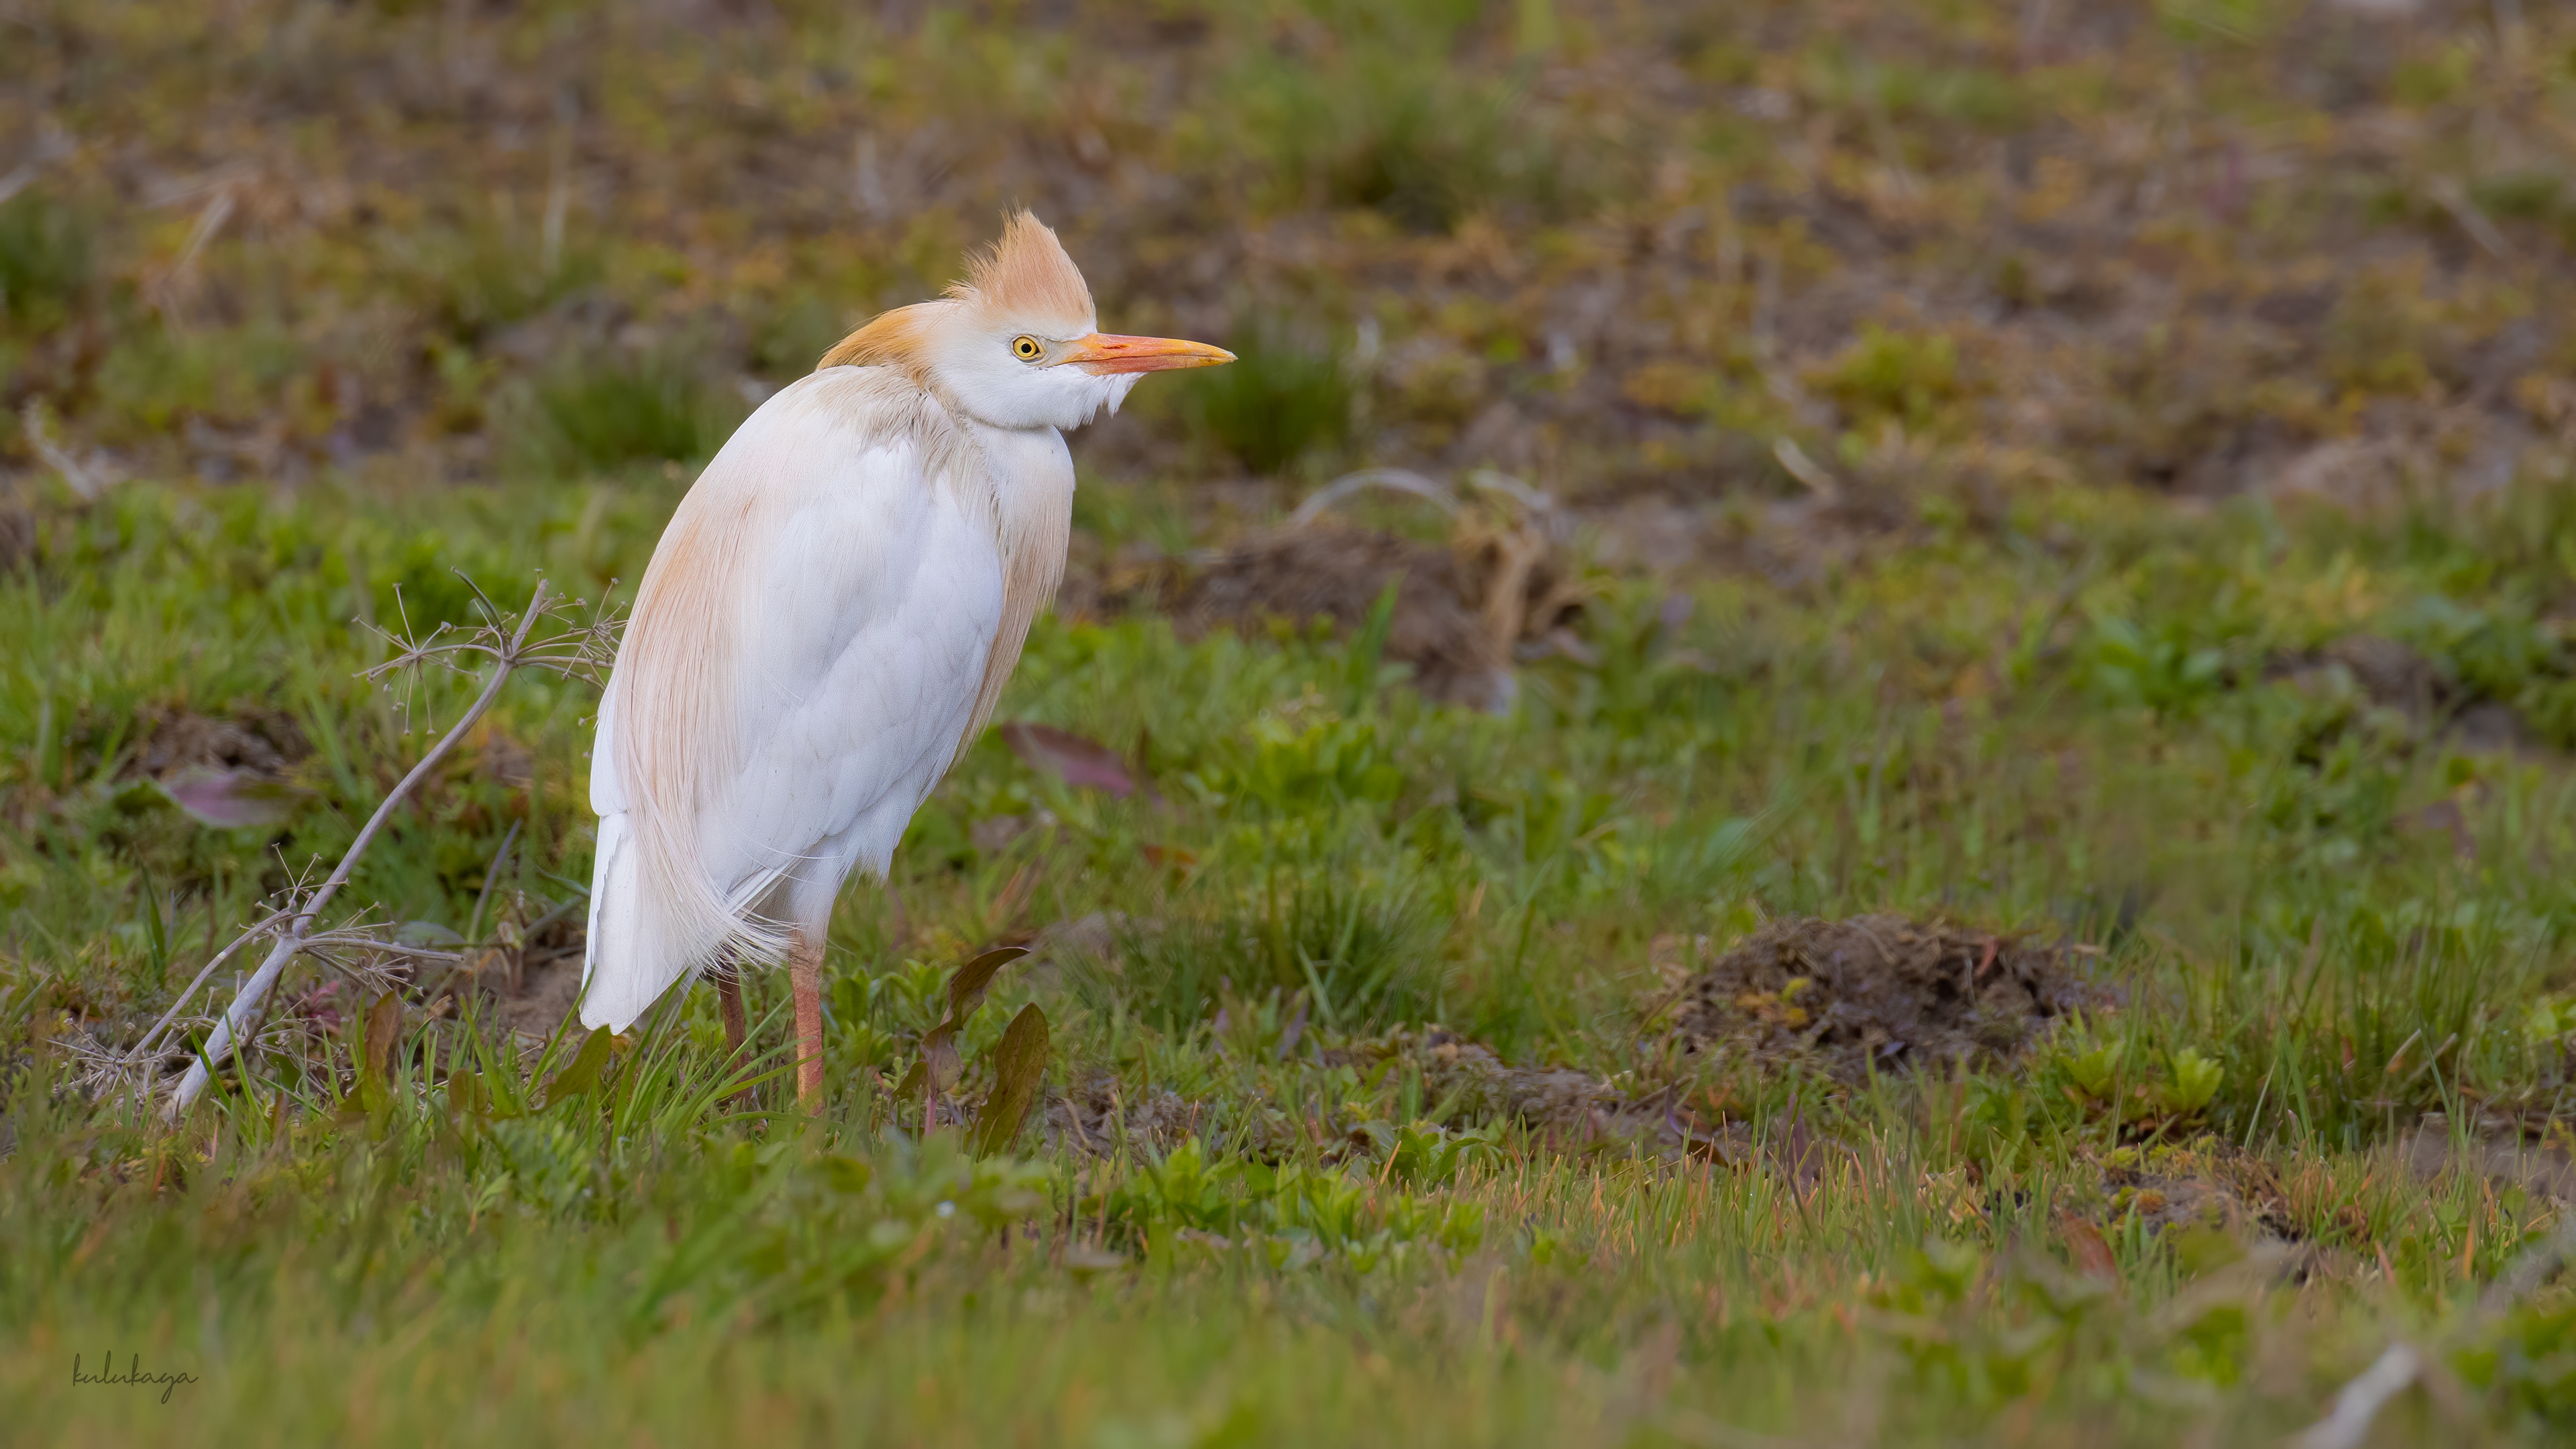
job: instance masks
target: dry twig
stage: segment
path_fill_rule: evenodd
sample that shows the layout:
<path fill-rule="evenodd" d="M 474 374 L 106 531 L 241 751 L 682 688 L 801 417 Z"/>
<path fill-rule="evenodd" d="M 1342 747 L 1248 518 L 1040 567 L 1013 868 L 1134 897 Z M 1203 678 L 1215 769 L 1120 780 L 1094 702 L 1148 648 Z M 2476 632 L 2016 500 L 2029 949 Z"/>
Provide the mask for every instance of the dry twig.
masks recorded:
<path fill-rule="evenodd" d="M 112 485 L 121 480 L 121 473 L 111 464 L 103 464 L 99 459 L 84 460 L 53 438 L 47 423 L 46 411 L 38 402 L 29 402 L 21 411 L 22 431 L 31 448 L 45 465 L 56 472 L 83 502 L 94 502 Z"/>
<path fill-rule="evenodd" d="M 2337 1393 L 2327 1416 L 2293 1439 L 2294 1449 L 2355 1449 L 2366 1440 L 2377 1415 L 2389 1401 L 2419 1380 L 2429 1365 L 2424 1355 L 2410 1344 L 2394 1342 L 2359 1375 L 2346 1383 Z M 2576 1213 L 2570 1213 L 2548 1239 L 2523 1253 L 2487 1287 L 2469 1321 L 2472 1328 L 2489 1323 L 2546 1283 L 2576 1257 Z"/>
<path fill-rule="evenodd" d="M 423 639 L 376 630 L 394 649 L 394 656 L 361 675 L 376 682 L 433 664 L 467 673 L 476 659 L 488 661 L 488 672 L 477 698 L 385 797 L 330 875 L 317 887 L 266 919 L 206 967 L 127 1062 L 128 1072 L 140 1067 L 143 1053 L 222 960 L 248 941 L 268 935 L 275 942 L 259 969 L 237 993 L 170 1100 L 166 1114 L 175 1121 L 205 1092 L 215 1066 L 235 1051 L 288 964 L 300 954 L 313 954 L 371 980 L 379 976 L 385 955 L 444 956 L 397 945 L 356 924 L 316 934 L 313 927 L 393 813 L 488 710 L 511 675 L 521 668 L 543 668 L 564 676 L 597 680 L 613 658 L 616 622 L 603 608 L 578 617 L 580 602 L 549 598 L 550 585 L 540 580 L 525 611 L 513 619 L 469 580 L 486 620 L 470 629 L 443 623 Z M 557 625 L 554 632 L 538 635 L 541 621 Z"/>

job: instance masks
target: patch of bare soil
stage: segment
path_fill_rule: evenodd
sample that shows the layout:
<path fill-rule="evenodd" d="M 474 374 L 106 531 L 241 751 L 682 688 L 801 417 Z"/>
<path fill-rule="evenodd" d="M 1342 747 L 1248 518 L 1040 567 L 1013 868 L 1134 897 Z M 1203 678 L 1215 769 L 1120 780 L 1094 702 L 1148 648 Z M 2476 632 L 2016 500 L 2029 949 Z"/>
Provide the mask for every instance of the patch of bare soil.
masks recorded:
<path fill-rule="evenodd" d="M 2159 1236 L 2198 1229 L 2213 1230 L 2250 1249 L 2304 1247 L 2305 1262 L 2289 1264 L 2296 1272 L 2322 1267 L 2292 1199 L 2315 1188 L 2312 1183 L 2295 1192 L 2264 1157 L 2220 1141 L 2205 1139 L 2199 1142 L 2117 1151 L 2102 1166 L 2104 1226 L 2116 1234 L 2133 1218 L 2149 1234 Z M 2339 1213 L 2338 1230 L 2349 1236 L 2366 1235 L 2368 1219 L 2349 1203 Z"/>
<path fill-rule="evenodd" d="M 1432 697 L 1485 706 L 1508 698 L 1508 686 L 1497 682 L 1509 663 L 1484 626 L 1456 557 L 1443 547 L 1331 524 L 1256 535 L 1179 578 L 1168 594 L 1168 610 L 1184 633 L 1203 633 L 1214 627 L 1258 627 L 1273 617 L 1301 624 L 1321 616 L 1345 633 L 1363 622 L 1389 583 L 1401 578 L 1385 653 L 1414 667 L 1418 685 Z"/>
<path fill-rule="evenodd" d="M 2544 748 L 2520 713 L 2507 703 L 2479 695 L 2463 685 L 2434 660 L 2402 642 L 2367 633 L 2344 636 L 2312 652 L 2281 656 L 2267 666 L 2266 674 L 2317 698 L 2352 697 L 2401 718 L 2409 731 L 2439 731 L 2460 748 L 2484 752 L 2529 752 Z"/>
<path fill-rule="evenodd" d="M 1135 588 L 1098 590 L 1100 601 L 1150 606 L 1170 615 L 1185 638 L 1217 628 L 1258 629 L 1279 618 L 1300 625 L 1321 617 L 1345 635 L 1363 624 L 1390 583 L 1398 586 L 1384 657 L 1411 666 L 1415 687 L 1436 700 L 1487 709 L 1505 708 L 1515 695 L 1512 667 L 1523 646 L 1556 640 L 1580 599 L 1560 554 L 1533 528 L 1465 533 L 1447 546 L 1325 519 L 1257 534 L 1209 556 L 1156 569 Z"/>
<path fill-rule="evenodd" d="M 272 780 L 283 779 L 312 749 L 292 717 L 281 711 L 244 707 L 216 716 L 178 708 L 148 712 L 142 721 L 141 744 L 129 769 L 135 774 L 166 781 L 197 771 L 235 772 Z"/>
<path fill-rule="evenodd" d="M 2412 1176 L 2429 1181 L 2451 1171 L 2474 1175 L 2501 1187 L 2513 1187 L 2561 1203 L 2576 1203 L 2576 1160 L 2563 1136 L 2537 1142 L 2528 1140 L 2517 1123 L 2494 1121 L 2475 1122 L 2466 1137 L 2455 1137 L 2445 1114 L 2429 1113 L 2397 1139 L 2396 1152 Z"/>
<path fill-rule="evenodd" d="M 1421 1073 L 1426 1117 L 1446 1125 L 1483 1125 L 1508 1121 L 1572 1142 L 1614 1139 L 1641 1141 L 1654 1150 L 1691 1153 L 1733 1162 L 1747 1158 L 1752 1146 L 1741 1124 L 1705 1125 L 1676 1087 L 1643 1090 L 1569 1067 L 1522 1067 L 1510 1065 L 1488 1047 L 1436 1026 L 1402 1030 L 1325 1053 L 1324 1061 L 1350 1063 L 1367 1070 L 1399 1058 Z"/>
<path fill-rule="evenodd" d="M 1768 925 L 1685 982 L 1677 1030 L 1690 1051 L 1736 1054 L 1767 1065 L 1804 1062 L 1848 1082 L 1875 1070 L 1949 1069 L 1956 1064 L 2011 1060 L 2044 1035 L 2056 1019 L 2097 999 L 2099 993 L 2072 964 L 2073 950 L 1888 913 L 1839 920 L 1794 919 Z"/>
<path fill-rule="evenodd" d="M 518 1038 L 544 1041 L 570 1016 L 579 999 L 587 929 L 581 915 L 568 911 L 546 917 L 523 929 L 504 921 L 495 943 L 474 954 L 452 986 L 457 994 L 488 997 L 497 1020 Z"/>
<path fill-rule="evenodd" d="M 1427 1115 L 1439 1121 L 1477 1124 L 1508 1120 L 1533 1126 L 1593 1130 L 1631 1108 L 1609 1081 L 1568 1067 L 1513 1067 L 1485 1046 L 1436 1027 L 1397 1032 L 1326 1054 L 1327 1061 L 1341 1060 L 1367 1067 L 1395 1058 L 1406 1059 L 1422 1073 Z"/>
<path fill-rule="evenodd" d="M 37 535 L 35 517 L 31 509 L 14 499 L 0 499 L 0 572 L 15 570 L 35 553 Z"/>
<path fill-rule="evenodd" d="M 1404 1029 L 1322 1052 L 1322 1062 L 1371 1068 L 1398 1059 L 1420 1072 L 1425 1117 L 1451 1127 L 1510 1123 L 1535 1130 L 1563 1143 L 1634 1142 L 1663 1155 L 1690 1154 L 1741 1165 L 1756 1157 L 1750 1134 L 1740 1122 L 1705 1126 L 1675 1088 L 1631 1093 L 1617 1083 L 1568 1067 L 1512 1067 L 1489 1048 L 1435 1026 Z M 1193 1135 L 1222 1136 L 1258 1156 L 1277 1156 L 1303 1145 L 1320 1146 L 1331 1161 L 1348 1152 L 1374 1153 L 1385 1145 L 1365 1132 L 1318 1115 L 1302 1122 L 1273 1106 L 1246 1119 L 1226 1119 L 1209 1100 L 1191 1100 L 1160 1086 L 1125 1095 L 1115 1075 L 1095 1070 L 1067 1093 L 1049 1094 L 1042 1121 L 1049 1141 L 1088 1155 L 1104 1154 L 1121 1144 L 1142 1143 L 1155 1152 L 1168 1151 Z M 966 1120 L 968 1104 L 960 1101 L 957 1120 Z"/>
<path fill-rule="evenodd" d="M 1051 1143 L 1071 1146 L 1086 1155 L 1101 1155 L 1122 1144 L 1142 1144 L 1157 1152 L 1167 1152 L 1207 1129 L 1210 1103 L 1186 1100 L 1168 1087 L 1149 1087 L 1129 1095 L 1111 1073 L 1095 1072 L 1081 1079 L 1069 1093 L 1048 1093 L 1042 1109 L 1041 1129 Z"/>
<path fill-rule="evenodd" d="M 2298 1236 L 2280 1186 L 2258 1160 L 2248 1157 L 2236 1162 L 2222 1161 L 2203 1164 L 2200 1170 L 2177 1173 L 2115 1168 L 2105 1173 L 2105 1186 L 2111 1190 L 2114 1216 L 2135 1215 L 2152 1234 L 2192 1226 L 2221 1228 L 2235 1236 L 2288 1241 Z"/>

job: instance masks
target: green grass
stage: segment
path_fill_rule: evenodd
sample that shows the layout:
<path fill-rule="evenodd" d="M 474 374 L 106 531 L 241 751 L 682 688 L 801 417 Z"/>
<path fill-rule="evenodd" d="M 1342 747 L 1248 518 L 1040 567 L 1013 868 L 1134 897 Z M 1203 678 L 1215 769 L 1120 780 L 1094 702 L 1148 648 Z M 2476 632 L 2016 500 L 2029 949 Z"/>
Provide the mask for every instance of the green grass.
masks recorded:
<path fill-rule="evenodd" d="M 68 209 L 43 193 L 33 191 L 0 204 L 0 313 L 16 329 L 39 333 L 61 325 L 92 280 L 95 260 L 90 251 L 92 240 Z"/>
<path fill-rule="evenodd" d="M 1239 325 L 1229 334 L 1239 359 L 1234 364 L 1184 381 L 1180 405 L 1200 436 L 1256 476 L 1274 476 L 1317 453 L 1328 455 L 1348 440 L 1355 391 L 1344 358 L 1283 317 L 1259 317 Z"/>
<path fill-rule="evenodd" d="M 1676 634 L 1656 597 L 1604 578 L 1597 665 L 1539 664 L 1508 719 L 1433 708 L 1397 685 L 1352 702 L 1337 645 L 1178 641 L 1155 619 L 1041 627 L 1003 711 L 1112 740 L 1148 737 L 1159 802 L 1072 791 L 985 741 L 925 810 L 899 865 L 909 941 L 875 892 L 854 889 L 834 933 L 833 1110 L 812 1127 L 728 1105 L 712 1000 L 696 992 L 586 1094 L 539 1090 L 482 1018 L 408 1013 L 384 1079 L 358 1072 L 354 1026 L 254 1060 L 176 1134 L 70 1090 L 66 1039 L 122 1040 L 293 865 L 333 852 L 422 737 L 354 672 L 379 656 L 347 617 L 468 618 L 459 566 L 482 582 L 633 574 L 662 502 L 540 487 L 403 505 L 319 492 L 294 503 L 136 485 L 95 506 L 39 505 L 36 559 L 9 580 L 11 678 L 1 695 L 11 1152 L 0 1172 L 12 1418 L 66 1442 L 279 1439 L 737 1437 L 804 1424 L 947 1443 L 1032 1430 L 1078 1442 L 1701 1442 L 1717 1425 L 1801 1437 L 1889 1442 L 2026 1431 L 2161 1443 L 2177 1415 L 2228 1441 L 2293 1427 L 2391 1334 L 2425 1341 L 2494 1388 L 2400 1408 L 2481 1442 L 2569 1413 L 2548 1354 L 2576 1311 L 2552 1288 L 2502 1323 L 2472 1320 L 2474 1291 L 2553 1220 L 2545 1199 L 2462 1172 L 2411 1180 L 2385 1153 L 2425 1110 L 2553 1124 L 2565 1111 L 2571 776 L 2557 758 L 2466 754 L 2437 735 L 2319 725 L 2315 699 L 2255 666 L 2325 623 L 2302 609 L 2373 551 L 2384 612 L 2498 609 L 2566 585 L 2553 553 L 2488 549 L 2511 509 L 2406 519 L 2403 539 L 2244 508 L 2196 522 L 2088 504 L 2089 563 L 2007 531 L 1914 551 L 1813 595 L 1714 582 Z M 2123 999 L 2020 1069 L 1859 1089 L 1677 1059 L 1652 1039 L 1650 936 L 1742 931 L 1761 915 L 1899 908 L 2052 932 L 2127 894 L 2145 905 L 2099 969 Z M 534 679 L 511 687 L 497 729 L 535 759 L 523 784 L 459 768 L 401 817 L 355 887 L 389 917 L 465 928 L 510 822 L 523 840 L 501 882 L 521 920 L 586 877 L 585 689 Z M 949 964 L 998 931 L 1118 911 L 1123 959 L 1007 983 L 965 1033 L 969 1101 L 1009 1011 L 1035 999 L 1057 1020 L 1052 1091 L 1091 1104 L 1105 1141 L 1024 1134 L 1018 1160 L 976 1163 L 889 1126 L 880 1087 L 907 1065 Z M 1667 1087 L 1740 1144 L 1703 1159 L 1439 1100 L 1407 1058 L 1340 1054 L 1374 1032 L 1434 1021 L 1526 1064 L 1565 1063 L 1636 1094 Z M 280 826 L 221 832 L 119 783 L 140 714 L 276 700 L 315 745 Z M 2300 1275 L 2285 1279 L 2248 1223 L 2152 1232 L 2123 1173 L 2212 1181 L 2247 1162 L 2279 1181 Z M 2216 602 L 2252 622 L 2217 643 L 2236 667 L 2143 694 L 2102 652 L 2191 627 Z M 198 1376 L 173 1414 L 141 1390 L 68 1389 L 69 1355 L 113 1352 Z M 2068 589 L 2079 603 L 2001 672 L 1971 647 Z M 2071 1271 L 2067 1215 L 2095 1220 L 2121 1265 L 2115 1292 Z M 1052 826 L 979 849 L 974 821 L 1044 810 Z M 2476 854 L 2403 819 L 2453 801 Z M 1168 1092 L 1184 1114 L 1122 1140 L 1115 1124 Z M 414 725 L 458 701 L 433 682 Z"/>
<path fill-rule="evenodd" d="M 615 471 L 635 463 L 702 460 L 713 455 L 748 411 L 740 399 L 707 380 L 682 350 L 633 357 L 567 358 L 535 382 L 529 401 L 534 420 L 526 435 L 529 466 L 571 478 Z"/>

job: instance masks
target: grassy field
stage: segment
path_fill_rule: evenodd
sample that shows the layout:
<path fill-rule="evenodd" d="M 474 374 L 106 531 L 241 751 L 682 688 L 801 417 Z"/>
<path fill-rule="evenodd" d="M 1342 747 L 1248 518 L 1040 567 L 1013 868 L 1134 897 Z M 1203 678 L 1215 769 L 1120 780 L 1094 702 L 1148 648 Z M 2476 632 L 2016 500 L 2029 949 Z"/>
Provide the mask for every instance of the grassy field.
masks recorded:
<path fill-rule="evenodd" d="M 29 1442 L 1828 1445 L 2281 1442 L 2397 1346 L 2412 1371 L 2353 1443 L 2549 1443 L 2576 1427 L 2576 1290 L 2552 1279 L 2576 1199 L 2576 188 L 2576 27 L 2551 6 L 1474 4 L 920 8 L 23 4 L 0 18 L 0 1413 Z M 731 1064 L 705 987 L 612 1045 L 560 1030 L 578 957 L 592 681 L 524 672 L 364 854 L 339 905 L 373 930 L 292 968 L 251 1051 L 173 1128 L 135 1090 L 168 1091 L 248 962 L 182 990 L 281 895 L 325 871 L 480 684 L 435 666 L 369 679 L 404 637 L 520 608 L 541 579 L 615 616 L 697 461 L 855 319 L 930 291 L 1010 201 L 1060 224 L 1114 328 L 1211 336 L 1245 355 L 1082 437 L 1072 576 L 983 739 L 915 821 L 890 882 L 846 892 L 827 960 L 830 1110 L 788 1111 L 783 982 L 752 978 L 757 1061 Z M 1348 501 L 1329 552 L 1393 560 L 1311 619 L 1208 602 L 1332 594 L 1279 522 L 1318 485 L 1363 464 L 1522 479 L 1545 503 L 1486 487 L 1456 519 L 1390 493 Z M 966 959 L 1026 944 L 958 1034 L 963 1073 L 932 1105 L 901 1091 Z M 1041 1100 L 1005 1143 L 976 1141 L 1017 1012 L 1049 1023 Z M 1537 555 L 1501 637 L 1478 633 L 1504 560 Z"/>

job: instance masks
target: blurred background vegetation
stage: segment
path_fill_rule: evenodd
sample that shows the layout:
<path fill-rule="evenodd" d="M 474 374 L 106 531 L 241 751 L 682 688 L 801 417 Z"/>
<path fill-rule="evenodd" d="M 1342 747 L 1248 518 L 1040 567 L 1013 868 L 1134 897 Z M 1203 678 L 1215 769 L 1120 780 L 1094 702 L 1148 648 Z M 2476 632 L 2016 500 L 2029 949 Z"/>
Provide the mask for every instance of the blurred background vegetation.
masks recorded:
<path fill-rule="evenodd" d="M 19 3 L 0 22 L 0 466 L 35 467 L 27 407 L 116 472 L 297 483 L 324 471 L 409 482 L 586 475 L 702 458 L 748 408 L 874 311 L 933 293 L 1007 205 L 1029 204 L 1062 230 L 1114 325 L 1235 340 L 1246 365 L 1141 397 L 1083 451 L 1101 472 L 1315 476 L 1352 462 L 1501 467 L 1605 512 L 1614 539 L 1658 558 L 1706 541 L 1723 500 L 1797 495 L 1771 444 L 1789 436 L 1834 468 L 1983 493 L 2075 481 L 2211 498 L 2278 489 L 2369 496 L 2431 471 L 2489 488 L 2573 428 L 2571 41 L 2562 10 L 2451 0 L 1614 4 L 1562 0 L 994 5 L 189 3 Z"/>

